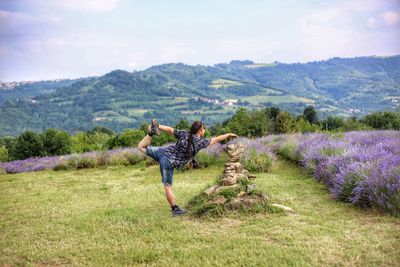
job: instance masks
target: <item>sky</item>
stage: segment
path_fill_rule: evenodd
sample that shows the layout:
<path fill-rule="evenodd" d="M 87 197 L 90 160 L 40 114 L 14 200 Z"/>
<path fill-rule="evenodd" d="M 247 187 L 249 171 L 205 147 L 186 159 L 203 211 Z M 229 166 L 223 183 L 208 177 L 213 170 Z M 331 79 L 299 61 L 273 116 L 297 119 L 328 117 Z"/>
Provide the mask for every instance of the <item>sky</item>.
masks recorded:
<path fill-rule="evenodd" d="M 73 78 L 102 75 L 116 69 L 121 69 L 129 71 L 145 69 L 153 65 L 178 62 L 193 65 L 212 65 L 231 61 L 248 59 L 260 63 L 268 63 L 276 61 L 287 63 L 317 61 L 334 57 L 387 56 L 400 54 L 400 0 L 215 0 L 12 0 L 0 0 L 0 81 L 44 80 L 62 78 Z"/>

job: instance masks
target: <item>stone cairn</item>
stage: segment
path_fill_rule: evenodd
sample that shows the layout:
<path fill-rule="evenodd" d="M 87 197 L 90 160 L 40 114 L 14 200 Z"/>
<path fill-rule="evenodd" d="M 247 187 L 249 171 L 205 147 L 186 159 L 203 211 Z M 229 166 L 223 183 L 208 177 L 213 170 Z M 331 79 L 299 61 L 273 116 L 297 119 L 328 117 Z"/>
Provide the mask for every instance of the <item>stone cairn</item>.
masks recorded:
<path fill-rule="evenodd" d="M 240 159 L 244 151 L 243 145 L 239 143 L 235 143 L 225 146 L 224 151 L 229 155 L 229 160 L 225 164 L 225 168 L 219 184 L 212 186 L 203 192 L 203 195 L 208 197 L 215 194 L 217 195 L 207 203 L 211 205 L 217 205 L 224 204 L 229 209 L 236 209 L 241 206 L 250 207 L 253 205 L 268 201 L 267 196 L 263 193 L 252 194 L 252 192 L 256 187 L 255 183 L 251 183 L 256 177 L 245 170 L 240 161 Z M 247 180 L 247 184 L 237 195 L 229 200 L 222 195 L 217 194 L 227 188 L 237 189 L 242 186 L 240 182 L 243 180 Z"/>

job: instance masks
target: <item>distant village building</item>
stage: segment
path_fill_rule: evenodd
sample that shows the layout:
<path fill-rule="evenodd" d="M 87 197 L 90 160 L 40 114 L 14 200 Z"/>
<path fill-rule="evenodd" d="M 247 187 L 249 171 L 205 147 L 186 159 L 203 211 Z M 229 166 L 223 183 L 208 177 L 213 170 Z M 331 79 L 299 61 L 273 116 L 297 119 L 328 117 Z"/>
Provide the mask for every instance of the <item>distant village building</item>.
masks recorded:
<path fill-rule="evenodd" d="M 200 97 L 192 97 L 192 99 L 196 101 L 200 101 L 204 102 L 211 103 L 218 105 L 228 105 L 230 106 L 237 103 L 238 101 L 238 99 L 228 99 L 221 101 L 217 99 L 206 98 Z"/>

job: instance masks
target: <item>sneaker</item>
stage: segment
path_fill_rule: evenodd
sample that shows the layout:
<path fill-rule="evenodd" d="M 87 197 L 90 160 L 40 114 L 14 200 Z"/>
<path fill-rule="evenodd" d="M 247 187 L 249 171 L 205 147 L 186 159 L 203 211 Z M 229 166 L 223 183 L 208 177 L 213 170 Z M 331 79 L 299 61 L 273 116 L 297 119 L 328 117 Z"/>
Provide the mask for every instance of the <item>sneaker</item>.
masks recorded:
<path fill-rule="evenodd" d="M 160 129 L 158 128 L 159 124 L 156 119 L 152 119 L 151 122 L 151 124 L 149 128 L 148 133 L 149 136 L 153 136 L 154 134 L 156 135 L 160 135 Z"/>
<path fill-rule="evenodd" d="M 187 211 L 182 209 L 178 206 L 172 211 L 172 215 L 175 216 L 179 216 L 184 214 L 188 212 Z"/>

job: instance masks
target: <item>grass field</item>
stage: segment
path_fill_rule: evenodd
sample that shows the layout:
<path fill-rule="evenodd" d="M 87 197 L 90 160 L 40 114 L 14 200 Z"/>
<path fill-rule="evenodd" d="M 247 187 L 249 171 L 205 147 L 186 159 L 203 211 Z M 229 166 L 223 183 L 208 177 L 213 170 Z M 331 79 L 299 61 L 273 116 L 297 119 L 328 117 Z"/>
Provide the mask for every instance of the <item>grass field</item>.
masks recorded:
<path fill-rule="evenodd" d="M 307 98 L 303 97 L 299 97 L 291 95 L 258 95 L 256 96 L 250 96 L 242 97 L 241 100 L 243 101 L 247 101 L 254 105 L 258 105 L 263 102 L 270 102 L 274 104 L 287 103 L 291 103 L 302 102 L 308 104 L 314 104 L 314 100 Z"/>
<path fill-rule="evenodd" d="M 143 162 L 134 166 L 62 171 L 47 171 L 9 175 L 0 175 L 0 224 L 0 265 L 72 265 L 107 266 L 111 265 L 204 266 L 210 265 L 263 266 L 397 266 L 400 262 L 400 220 L 373 210 L 361 210 L 352 205 L 332 200 L 324 186 L 302 172 L 300 168 L 287 161 L 279 160 L 271 173 L 258 174 L 255 183 L 271 196 L 272 202 L 287 205 L 295 210 L 295 214 L 269 213 L 248 215 L 240 214 L 231 214 L 224 218 L 212 218 L 172 217 L 163 193 L 158 166 L 144 167 Z M 190 172 L 176 172 L 174 178 L 174 190 L 178 204 L 183 205 L 222 172 L 224 166 L 220 163 L 207 168 Z"/>
<path fill-rule="evenodd" d="M 227 87 L 243 85 L 242 83 L 236 81 L 224 79 L 215 79 L 217 80 L 213 80 L 211 85 L 208 86 L 215 89 L 223 88 L 227 88 Z"/>

